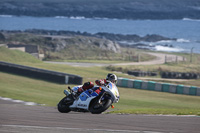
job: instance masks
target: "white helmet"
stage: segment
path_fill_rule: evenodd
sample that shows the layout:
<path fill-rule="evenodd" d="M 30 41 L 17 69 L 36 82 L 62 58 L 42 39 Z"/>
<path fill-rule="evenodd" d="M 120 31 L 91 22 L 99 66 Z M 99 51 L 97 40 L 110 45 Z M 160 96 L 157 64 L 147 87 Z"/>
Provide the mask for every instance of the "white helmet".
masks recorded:
<path fill-rule="evenodd" d="M 117 82 L 117 76 L 114 74 L 109 73 L 106 78 L 106 80 L 116 84 Z"/>

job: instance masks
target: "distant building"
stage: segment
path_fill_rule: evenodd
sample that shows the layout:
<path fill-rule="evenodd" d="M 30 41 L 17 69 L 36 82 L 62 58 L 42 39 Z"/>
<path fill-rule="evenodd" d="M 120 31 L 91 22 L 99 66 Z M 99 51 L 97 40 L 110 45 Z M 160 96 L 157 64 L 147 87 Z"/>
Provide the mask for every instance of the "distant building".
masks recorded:
<path fill-rule="evenodd" d="M 39 51 L 39 46 L 34 45 L 30 45 L 16 44 L 7 44 L 7 47 L 10 49 L 16 49 L 30 54 L 39 59 L 43 59 L 44 58 L 44 54 L 40 54 Z"/>

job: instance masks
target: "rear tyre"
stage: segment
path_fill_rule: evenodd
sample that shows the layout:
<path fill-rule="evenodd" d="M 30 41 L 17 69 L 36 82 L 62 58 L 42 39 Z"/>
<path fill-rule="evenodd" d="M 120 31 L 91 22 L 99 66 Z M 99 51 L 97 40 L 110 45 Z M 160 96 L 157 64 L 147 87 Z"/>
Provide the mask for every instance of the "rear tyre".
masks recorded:
<path fill-rule="evenodd" d="M 100 99 L 95 99 L 97 100 L 94 100 L 91 104 L 89 108 L 89 111 L 93 114 L 99 114 L 103 112 L 108 109 L 111 105 L 112 104 L 112 100 L 110 99 L 106 99 L 100 102 L 102 103 L 99 103 L 98 100 Z"/>
<path fill-rule="evenodd" d="M 70 100 L 69 99 L 68 101 L 69 97 L 65 97 L 58 103 L 57 107 L 58 111 L 62 113 L 67 113 L 71 111 L 72 110 L 68 107 L 74 102 Z"/>

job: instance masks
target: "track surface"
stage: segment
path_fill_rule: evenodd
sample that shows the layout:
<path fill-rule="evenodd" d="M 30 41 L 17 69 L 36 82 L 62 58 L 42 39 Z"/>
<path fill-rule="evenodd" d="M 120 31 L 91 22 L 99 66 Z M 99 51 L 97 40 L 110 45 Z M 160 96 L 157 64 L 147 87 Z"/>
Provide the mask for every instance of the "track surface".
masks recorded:
<path fill-rule="evenodd" d="M 107 133 L 116 132 L 125 133 L 129 132 L 138 133 L 199 133 L 200 129 L 200 117 L 194 116 L 169 116 L 147 115 L 136 115 L 108 114 L 104 114 L 96 115 L 88 113 L 80 113 L 72 112 L 67 114 L 61 113 L 57 111 L 56 107 L 34 106 L 27 106 L 20 104 L 14 103 L 7 101 L 0 100 L 0 133 L 46 133 Z"/>

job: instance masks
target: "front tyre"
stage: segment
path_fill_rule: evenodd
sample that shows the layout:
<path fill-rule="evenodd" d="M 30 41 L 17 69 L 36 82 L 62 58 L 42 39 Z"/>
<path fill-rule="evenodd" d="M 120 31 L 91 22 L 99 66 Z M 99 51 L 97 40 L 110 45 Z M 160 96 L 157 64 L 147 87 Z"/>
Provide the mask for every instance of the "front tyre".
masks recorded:
<path fill-rule="evenodd" d="M 57 107 L 58 111 L 62 113 L 67 113 L 71 111 L 72 110 L 68 107 L 71 105 L 71 102 L 67 101 L 67 98 L 69 97 L 65 97 L 58 103 Z"/>
<path fill-rule="evenodd" d="M 89 111 L 93 114 L 99 114 L 103 112 L 108 109 L 111 105 L 112 104 L 112 100 L 110 99 L 105 99 L 99 103 L 98 100 L 93 101 L 93 102 L 90 106 Z"/>

